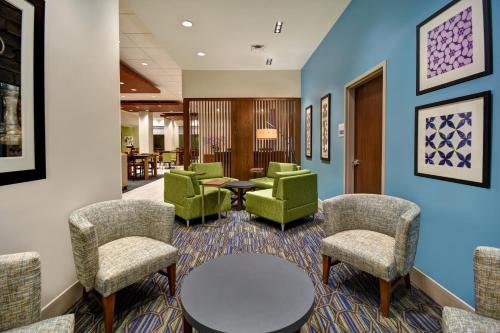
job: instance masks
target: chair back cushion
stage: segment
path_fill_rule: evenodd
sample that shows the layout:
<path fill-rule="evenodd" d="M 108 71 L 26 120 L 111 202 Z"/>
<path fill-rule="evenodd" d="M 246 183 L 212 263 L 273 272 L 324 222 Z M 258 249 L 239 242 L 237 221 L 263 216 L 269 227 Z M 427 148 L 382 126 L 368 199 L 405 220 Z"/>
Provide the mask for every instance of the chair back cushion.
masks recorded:
<path fill-rule="evenodd" d="M 191 182 L 193 188 L 194 194 L 195 195 L 201 194 L 201 191 L 200 187 L 199 182 L 194 171 L 187 171 L 179 169 L 173 169 L 170 171 L 173 175 L 174 174 L 183 176 L 188 177 Z M 175 186 L 171 189 L 175 190 Z M 166 186 L 164 190 L 167 190 Z"/>
<path fill-rule="evenodd" d="M 294 171 L 298 169 L 296 164 L 292 163 L 271 162 L 270 161 L 268 166 L 267 173 L 267 177 L 274 178 L 277 172 L 283 172 Z"/>
<path fill-rule="evenodd" d="M 500 320 L 500 249 L 497 248 L 481 246 L 475 250 L 474 259 L 474 275 L 475 283 L 476 313 L 481 315 Z"/>
<path fill-rule="evenodd" d="M 374 194 L 347 194 L 336 197 L 341 202 L 342 218 L 342 230 L 338 230 L 334 225 L 335 232 L 339 232 L 344 230 L 361 229 L 379 232 L 395 238 L 398 222 L 402 215 L 409 210 L 419 208 L 415 203 L 399 198 L 390 196 Z"/>
<path fill-rule="evenodd" d="M 114 240 L 125 237 L 134 236 L 139 236 L 150 237 L 150 227 L 148 212 L 149 200 L 112 200 L 97 203 L 81 208 L 74 212 L 70 218 L 83 218 L 94 226 L 97 237 L 98 246 L 100 246 Z"/>
<path fill-rule="evenodd" d="M 198 179 L 203 179 L 220 178 L 224 177 L 224 174 L 222 162 L 213 162 L 211 163 L 194 163 L 189 166 L 189 170 L 191 171 L 200 172 L 204 172 L 204 174 L 199 176 L 198 177 L 197 175 Z"/>
<path fill-rule="evenodd" d="M 284 177 L 287 177 L 301 175 L 310 173 L 311 172 L 307 169 L 301 169 L 303 170 L 292 171 L 280 172 L 276 172 L 275 175 L 273 183 L 273 187 L 272 196 L 276 198 L 276 192 L 277 192 L 279 180 Z"/>
<path fill-rule="evenodd" d="M 40 259 L 38 254 L 33 252 L 4 255 L 0 255 L 0 331 L 8 330 L 22 326 L 28 325 L 40 320 L 40 313 L 41 301 L 40 297 L 41 289 L 41 278 Z"/>
<path fill-rule="evenodd" d="M 276 195 L 276 199 L 281 200 L 286 200 L 286 210 L 313 203 L 317 204 L 318 199 L 317 186 L 317 174 L 309 172 L 309 173 L 294 176 L 282 177 L 279 179 Z"/>

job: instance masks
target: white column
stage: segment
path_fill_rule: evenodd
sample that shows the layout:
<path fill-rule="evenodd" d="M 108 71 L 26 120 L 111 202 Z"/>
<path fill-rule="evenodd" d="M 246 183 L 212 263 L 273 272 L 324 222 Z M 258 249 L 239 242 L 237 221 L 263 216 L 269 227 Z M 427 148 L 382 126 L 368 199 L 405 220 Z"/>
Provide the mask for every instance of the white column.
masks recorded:
<path fill-rule="evenodd" d="M 165 118 L 164 121 L 164 140 L 165 150 L 170 151 L 174 151 L 177 146 L 175 144 L 176 133 L 175 128 L 175 122 L 172 120 Z"/>
<path fill-rule="evenodd" d="M 153 114 L 146 111 L 140 111 L 139 114 L 139 153 L 154 153 L 153 140 Z"/>

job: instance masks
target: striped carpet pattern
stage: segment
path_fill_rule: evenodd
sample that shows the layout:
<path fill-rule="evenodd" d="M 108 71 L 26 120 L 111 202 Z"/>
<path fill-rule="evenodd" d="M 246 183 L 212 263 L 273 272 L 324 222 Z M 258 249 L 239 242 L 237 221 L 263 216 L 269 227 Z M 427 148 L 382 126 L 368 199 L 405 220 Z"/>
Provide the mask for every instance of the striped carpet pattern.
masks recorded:
<path fill-rule="evenodd" d="M 321 282 L 321 256 L 319 252 L 320 241 L 324 236 L 321 226 L 322 218 L 319 213 L 315 218 L 298 221 L 281 233 L 278 225 L 260 219 L 249 221 L 247 212 L 229 212 L 228 218 L 186 228 L 183 223 L 177 221 L 174 244 L 180 251 L 180 258 L 177 267 L 177 293 L 174 298 L 169 295 L 167 278 L 159 274 L 155 274 L 123 290 L 117 294 L 114 326 L 115 332 L 182 332 L 181 310 L 178 297 L 183 279 L 192 269 L 218 256 L 244 252 L 269 254 L 281 257 L 294 263 L 306 271 L 315 285 L 315 310 L 309 321 L 302 329 L 301 333 L 347 332 L 440 332 L 441 307 L 415 287 L 409 290 L 402 284 L 394 290 L 389 317 L 385 319 L 378 310 L 378 280 L 343 263 L 332 267 L 328 287 Z M 103 332 L 102 310 L 96 301 L 91 298 L 84 302 L 80 301 L 72 309 L 76 317 L 76 325 L 75 332 Z"/>

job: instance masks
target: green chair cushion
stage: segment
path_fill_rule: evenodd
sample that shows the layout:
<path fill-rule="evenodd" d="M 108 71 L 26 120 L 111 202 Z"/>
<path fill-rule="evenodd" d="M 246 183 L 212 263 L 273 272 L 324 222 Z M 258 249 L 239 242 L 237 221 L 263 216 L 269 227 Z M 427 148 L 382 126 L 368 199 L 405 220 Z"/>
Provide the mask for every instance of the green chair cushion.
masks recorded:
<path fill-rule="evenodd" d="M 303 169 L 301 170 L 293 171 L 281 172 L 277 172 L 275 175 L 273 183 L 272 192 L 272 196 L 275 197 L 277 192 L 279 180 L 284 177 L 287 177 L 301 175 L 310 173 L 311 172 L 307 169 Z"/>
<path fill-rule="evenodd" d="M 269 189 L 273 188 L 273 184 L 274 180 L 275 179 L 267 177 L 264 177 L 260 178 L 250 179 L 250 181 L 255 183 L 259 189 Z"/>
<path fill-rule="evenodd" d="M 189 169 L 190 171 L 199 172 L 204 172 L 204 174 L 196 177 L 199 179 L 224 178 L 224 172 L 222 162 L 213 162 L 211 163 L 196 163 L 190 164 Z"/>
<path fill-rule="evenodd" d="M 282 172 L 293 171 L 297 170 L 297 165 L 293 163 L 270 162 L 269 162 L 269 165 L 267 171 L 267 177 L 274 178 L 277 172 Z"/>
<path fill-rule="evenodd" d="M 181 175 L 189 177 L 192 183 L 195 195 L 199 195 L 201 192 L 199 182 L 197 178 L 196 177 L 196 173 L 192 171 L 187 171 L 179 169 L 171 169 L 169 173 Z"/>

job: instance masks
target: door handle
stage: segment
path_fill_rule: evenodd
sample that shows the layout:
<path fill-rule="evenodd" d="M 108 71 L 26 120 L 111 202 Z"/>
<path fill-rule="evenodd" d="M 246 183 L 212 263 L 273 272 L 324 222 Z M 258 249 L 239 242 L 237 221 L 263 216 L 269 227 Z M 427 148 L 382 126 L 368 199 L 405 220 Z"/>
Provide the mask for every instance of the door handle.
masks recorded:
<path fill-rule="evenodd" d="M 354 166 L 356 166 L 360 165 L 360 160 L 356 159 L 355 158 L 352 162 L 353 167 Z"/>

